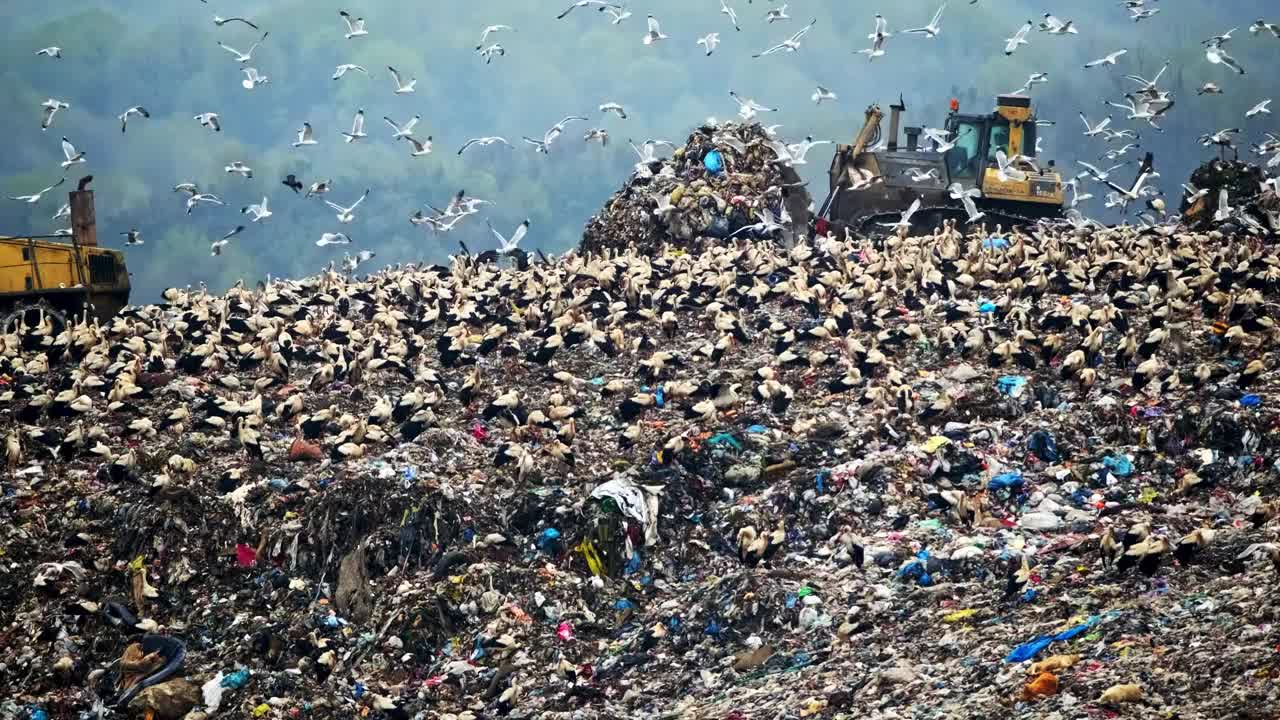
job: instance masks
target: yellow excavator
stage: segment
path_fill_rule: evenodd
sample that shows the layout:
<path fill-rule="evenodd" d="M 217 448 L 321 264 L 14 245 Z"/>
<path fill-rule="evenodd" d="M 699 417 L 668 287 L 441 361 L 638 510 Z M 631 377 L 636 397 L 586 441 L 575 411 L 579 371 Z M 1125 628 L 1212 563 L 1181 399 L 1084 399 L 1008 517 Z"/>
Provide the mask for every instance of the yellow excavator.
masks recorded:
<path fill-rule="evenodd" d="M 894 223 L 918 199 L 921 207 L 910 219 L 913 229 L 931 229 L 949 218 L 962 223 L 970 219 L 963 200 L 971 200 L 987 225 L 1001 224 L 1008 228 L 1062 215 L 1065 201 L 1064 183 L 1052 160 L 1045 163 L 1035 157 L 1038 125 L 1028 97 L 1013 95 L 998 96 L 995 109 L 987 114 L 962 114 L 954 99 L 942 132 L 905 127 L 906 147 L 899 147 L 899 128 L 905 105 L 901 100 L 892 106 L 888 138 L 881 145 L 883 112 L 875 104 L 867 110 L 865 124 L 851 145 L 839 144 L 829 170 L 830 192 L 817 214 L 834 228 L 847 227 L 856 232 L 872 231 L 882 223 Z M 952 185 L 959 184 L 966 195 L 962 201 L 951 192 Z M 930 147 L 921 147 L 923 132 Z"/>
<path fill-rule="evenodd" d="M 127 304 L 131 287 L 123 253 L 98 246 L 93 191 L 86 188 L 91 177 L 81 181 L 79 189 L 70 193 L 72 231 L 68 242 L 59 242 L 63 236 L 0 237 L 0 333 L 12 332 L 14 322 L 25 320 L 29 324 L 39 323 L 41 316 L 56 318 L 65 325 L 67 314 L 89 313 L 105 321 Z"/>

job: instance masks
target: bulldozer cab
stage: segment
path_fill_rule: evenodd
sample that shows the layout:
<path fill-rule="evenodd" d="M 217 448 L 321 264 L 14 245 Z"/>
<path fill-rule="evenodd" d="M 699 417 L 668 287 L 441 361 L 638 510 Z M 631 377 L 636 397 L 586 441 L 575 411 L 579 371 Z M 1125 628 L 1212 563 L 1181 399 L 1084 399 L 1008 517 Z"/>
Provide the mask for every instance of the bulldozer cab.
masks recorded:
<path fill-rule="evenodd" d="M 1019 155 L 1035 157 L 1036 125 L 1030 115 L 1029 99 L 1015 96 L 1000 96 L 996 111 L 988 115 L 965 115 L 954 112 L 948 117 L 945 128 L 957 145 L 947 153 L 947 166 L 950 179 L 965 186 L 982 188 L 986 169 L 996 165 L 996 152 L 1003 152 L 1010 158 Z"/>

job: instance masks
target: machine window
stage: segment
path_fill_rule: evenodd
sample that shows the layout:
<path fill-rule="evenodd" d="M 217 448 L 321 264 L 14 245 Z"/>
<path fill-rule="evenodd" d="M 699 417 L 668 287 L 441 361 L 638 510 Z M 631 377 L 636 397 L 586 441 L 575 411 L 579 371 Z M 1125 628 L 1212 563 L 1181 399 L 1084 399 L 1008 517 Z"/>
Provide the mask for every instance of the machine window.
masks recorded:
<path fill-rule="evenodd" d="M 976 125 L 972 123 L 958 123 L 953 130 L 956 134 L 956 146 L 948 152 L 947 159 L 949 173 L 952 178 L 976 178 L 978 173 L 979 149 L 981 137 Z"/>
<path fill-rule="evenodd" d="M 89 255 L 90 284 L 99 284 L 114 283 L 116 280 L 116 266 L 114 256 L 107 254 Z"/>
<path fill-rule="evenodd" d="M 991 126 L 990 135 L 990 140 L 988 146 L 988 154 L 987 161 L 994 162 L 998 151 L 1008 152 L 1010 129 L 1007 124 L 995 124 Z"/>

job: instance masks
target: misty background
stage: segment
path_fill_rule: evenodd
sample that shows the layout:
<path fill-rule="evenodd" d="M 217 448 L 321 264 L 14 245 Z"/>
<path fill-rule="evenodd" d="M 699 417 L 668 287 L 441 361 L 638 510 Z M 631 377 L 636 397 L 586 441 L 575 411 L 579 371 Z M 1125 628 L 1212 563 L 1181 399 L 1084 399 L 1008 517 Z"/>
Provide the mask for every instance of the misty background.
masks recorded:
<path fill-rule="evenodd" d="M 1244 112 L 1280 89 L 1274 73 L 1280 39 L 1247 31 L 1256 18 L 1280 22 L 1275 0 L 1147 0 L 1162 12 L 1135 24 L 1121 2 L 1059 3 L 1058 8 L 1016 0 L 951 0 L 936 39 L 898 33 L 927 23 L 939 5 L 933 0 L 868 3 L 840 0 L 791 0 L 787 20 L 767 24 L 764 13 L 782 2 L 732 0 L 742 31 L 735 31 L 716 0 L 635 0 L 620 25 L 590 6 L 555 19 L 568 3 L 495 0 L 426 3 L 316 0 L 178 0 L 167 4 L 128 0 L 61 0 L 9 8 L 0 76 L 8 101 L 0 110 L 10 145 L 0 158 L 0 235 L 49 234 L 70 222 L 52 219 L 79 177 L 93 173 L 100 243 L 119 248 L 129 228 L 138 228 L 146 244 L 127 249 L 136 302 L 156 301 L 162 288 L 200 283 L 218 291 L 239 280 L 311 274 L 346 253 L 368 248 L 378 255 L 363 271 L 396 262 L 442 260 L 465 240 L 474 252 L 496 246 L 484 219 L 506 234 L 527 217 L 532 227 L 523 247 L 557 253 L 577 246 L 585 222 L 630 174 L 636 158 L 625 140 L 655 138 L 682 144 L 690 129 L 708 118 L 737 119 L 730 89 L 781 110 L 759 117 L 790 142 L 805 137 L 851 143 L 869 103 L 887 108 L 901 94 L 908 108 L 904 124 L 942 127 L 951 97 L 968 113 L 989 112 L 995 95 L 1016 90 L 1032 72 L 1048 72 L 1049 82 L 1031 90 L 1037 114 L 1058 124 L 1042 130 L 1044 153 L 1070 175 L 1109 149 L 1103 138 L 1084 138 L 1077 112 L 1140 131 L 1142 151 L 1152 151 L 1171 209 L 1191 169 L 1216 153 L 1195 143 L 1199 134 L 1239 126 L 1242 151 L 1280 126 L 1269 114 L 1245 120 Z M 1124 74 L 1152 77 L 1166 60 L 1172 64 L 1160 83 L 1177 101 L 1158 132 L 1103 104 L 1137 88 Z M 407 218 L 426 203 L 441 207 L 463 187 L 469 195 L 494 202 L 446 235 L 410 225 Z M 321 198 L 304 199 L 280 183 L 291 172 L 305 184 L 332 178 L 328 200 L 348 206 L 370 188 L 353 224 L 341 226 Z M 1006 58 L 1003 43 L 1028 19 L 1038 22 L 1046 11 L 1075 22 L 1079 35 L 1029 34 L 1030 44 Z M 44 188 L 62 177 L 60 140 L 65 134 L 88 159 L 68 171 L 68 182 L 34 206 L 7 199 Z M 393 141 L 384 114 L 399 122 L 422 115 L 414 136 L 434 139 L 434 154 L 411 159 L 408 142 Z M 1242 76 L 1206 60 L 1200 41 L 1238 26 L 1226 49 L 1248 72 Z M 815 147 L 802 171 L 817 202 L 825 196 L 831 147 Z M 262 34 L 237 22 L 215 27 L 213 15 L 247 17 L 271 34 L 245 66 L 215 43 L 246 51 Z M 547 156 L 535 153 L 520 136 L 537 137 L 570 113 L 591 119 L 570 124 Z M 867 47 L 878 9 L 895 33 L 874 63 L 854 51 Z M 186 213 L 185 194 L 171 192 L 179 182 L 193 182 L 227 202 Z M 750 58 L 800 29 L 812 17 L 818 21 L 797 52 Z M 474 51 L 485 25 L 515 26 L 489 38 L 507 50 L 488 65 Z M 346 41 L 340 8 L 366 19 L 369 36 Z M 42 133 L 40 104 L 49 97 L 72 104 Z M 267 195 L 274 216 L 254 225 L 239 209 Z M 465 139 L 500 134 L 516 146 L 475 147 L 457 156 Z M 669 39 L 644 47 L 645 14 L 656 15 Z M 418 81 L 415 94 L 395 95 L 387 65 Z M 342 142 L 358 107 L 365 109 L 367 140 Z M 246 228 L 217 258 L 209 256 L 209 243 L 242 223 Z M 354 238 L 350 246 L 315 247 L 321 233 L 342 231 Z M 1127 47 L 1117 67 L 1082 69 L 1083 63 Z M 116 116 L 135 104 L 148 108 L 151 119 L 131 118 L 125 135 Z M 302 122 L 311 122 L 318 146 L 291 148 Z M 202 112 L 219 112 L 224 131 L 211 133 L 192 118 Z M 271 81 L 249 92 L 239 84 L 250 65 Z M 695 41 L 710 32 L 720 33 L 720 47 L 708 58 Z M 226 174 L 223 167 L 239 159 L 254 169 L 252 180 Z M 1089 216 L 1106 217 L 1099 188 L 1081 209 Z M 370 72 L 330 79 L 339 63 L 363 64 Z M 837 93 L 839 99 L 816 106 L 809 98 L 819 84 Z M 592 126 L 609 130 L 608 147 L 581 140 Z M 627 107 L 626 121 L 596 109 L 610 100 Z M 1206 80 L 1222 86 L 1223 96 L 1195 95 Z M 61 60 L 34 55 L 52 44 L 64 48 Z"/>

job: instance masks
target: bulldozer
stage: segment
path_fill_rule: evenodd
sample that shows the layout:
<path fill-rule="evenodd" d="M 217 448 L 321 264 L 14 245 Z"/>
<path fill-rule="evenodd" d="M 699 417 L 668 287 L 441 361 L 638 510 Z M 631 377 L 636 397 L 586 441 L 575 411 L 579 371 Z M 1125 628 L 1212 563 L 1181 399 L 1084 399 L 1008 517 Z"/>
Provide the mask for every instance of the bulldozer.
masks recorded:
<path fill-rule="evenodd" d="M 86 188 L 88 178 L 69 195 L 72 226 L 70 242 L 61 242 L 62 236 L 0 237 L 0 333 L 13 332 L 15 323 L 24 322 L 32 326 L 47 319 L 66 326 L 68 314 L 86 313 L 102 320 L 109 319 L 128 303 L 131 286 L 123 252 L 98 247 L 93 191 Z"/>
<path fill-rule="evenodd" d="M 957 183 L 966 191 L 987 224 L 1012 228 L 1063 215 L 1065 200 L 1064 185 L 1051 160 L 1043 166 L 1035 159 L 1038 124 L 1028 97 L 1017 95 L 998 95 L 995 110 L 987 114 L 960 114 L 958 101 L 952 100 L 941 141 L 950 146 L 940 153 L 938 132 L 927 139 L 931 147 L 921 147 L 921 127 L 905 127 L 905 147 L 899 147 L 899 129 L 906 106 L 901 99 L 891 107 L 890 128 L 881 148 L 883 113 L 877 104 L 867 109 L 865 123 L 852 144 L 838 145 L 829 170 L 830 192 L 817 214 L 834 228 L 866 233 L 884 229 L 881 225 L 895 223 L 918 198 L 920 206 L 909 221 L 914 231 L 928 231 L 949 219 L 963 225 L 969 218 L 960 199 L 953 197 L 949 188 Z M 1003 170 L 998 166 L 999 152 L 1010 166 Z"/>

